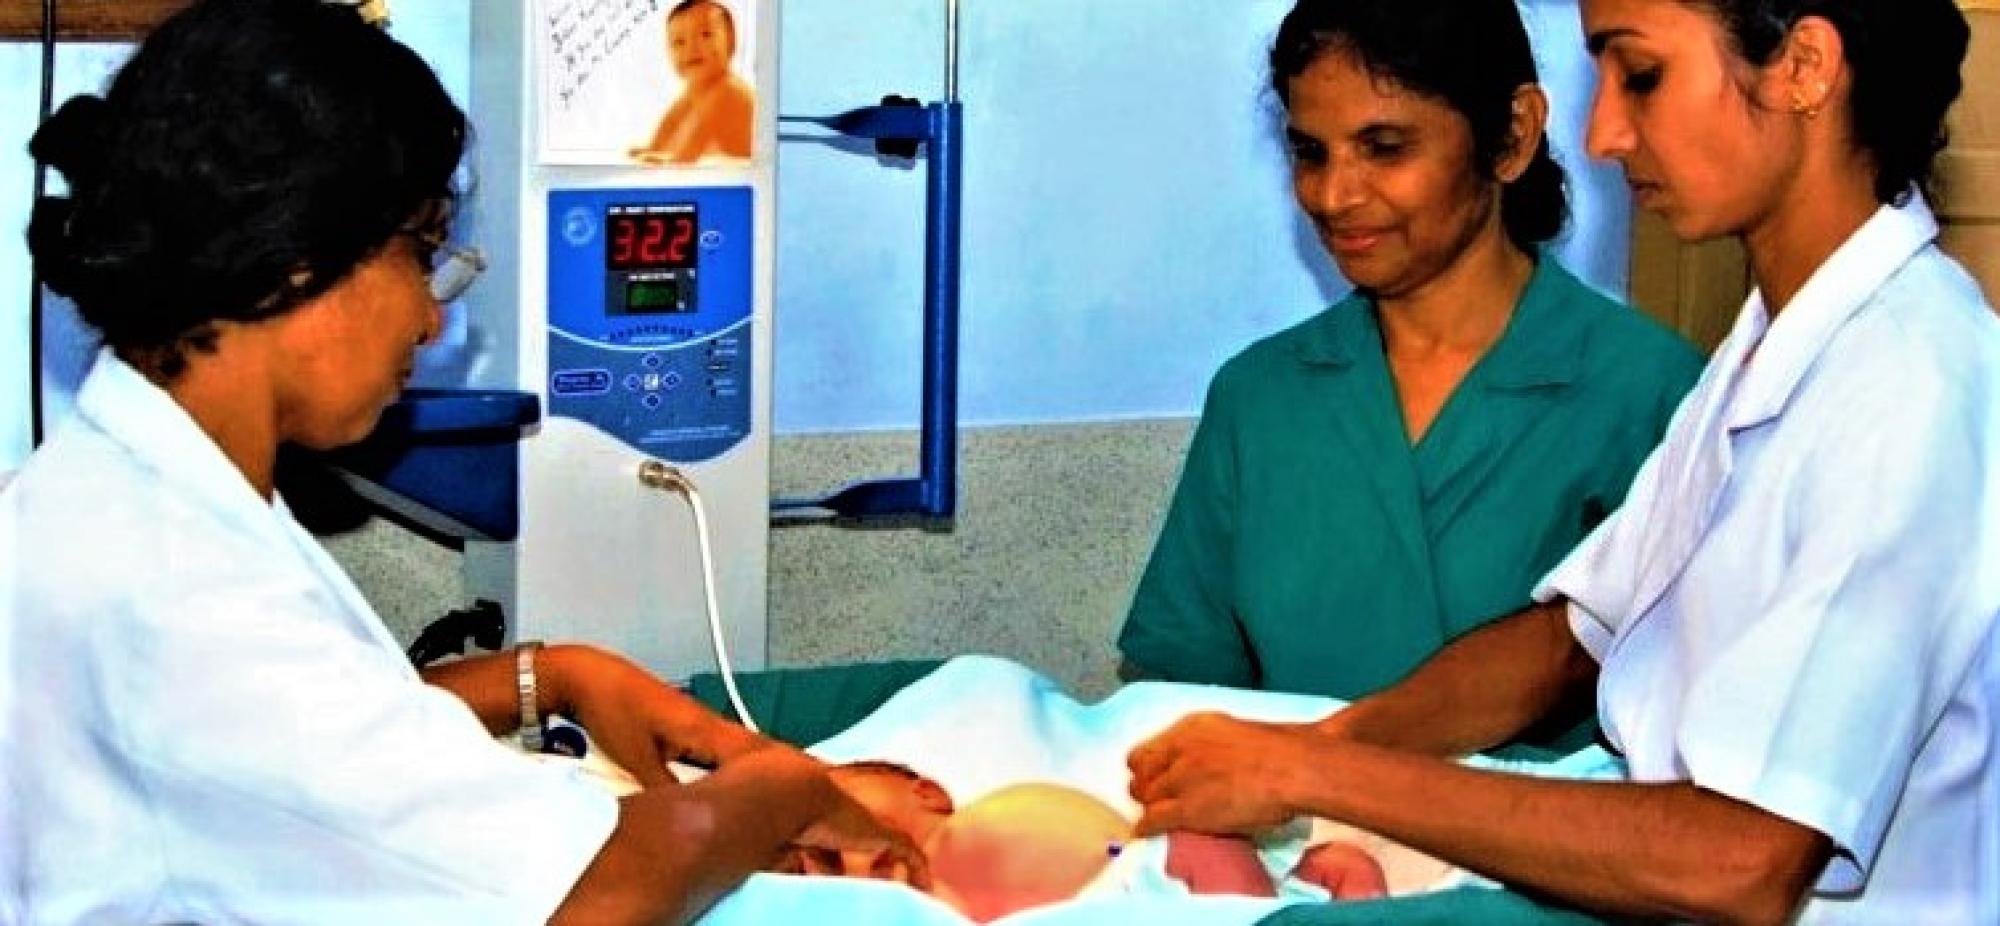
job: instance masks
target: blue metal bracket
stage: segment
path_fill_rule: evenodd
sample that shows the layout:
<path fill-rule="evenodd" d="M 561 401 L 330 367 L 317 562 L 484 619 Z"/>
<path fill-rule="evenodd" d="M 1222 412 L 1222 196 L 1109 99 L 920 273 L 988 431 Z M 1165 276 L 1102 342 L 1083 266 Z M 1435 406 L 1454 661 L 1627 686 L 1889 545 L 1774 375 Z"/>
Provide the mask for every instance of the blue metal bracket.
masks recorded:
<path fill-rule="evenodd" d="M 518 535 L 518 442 L 523 430 L 541 419 L 539 397 L 529 392 L 412 388 L 384 412 L 376 430 L 363 442 L 335 453 L 331 461 L 350 476 L 361 496 L 379 508 L 408 519 L 443 536 L 460 539 L 510 541 Z"/>
<path fill-rule="evenodd" d="M 920 143 L 928 147 L 924 300 L 922 423 L 918 476 L 858 482 L 820 498 L 773 500 L 773 517 L 784 520 L 836 517 L 869 519 L 908 515 L 949 521 L 955 514 L 956 491 L 958 356 L 963 105 L 955 100 L 922 106 L 890 105 L 863 108 L 827 117 L 781 117 L 781 121 L 811 123 L 847 136 L 882 141 Z"/>

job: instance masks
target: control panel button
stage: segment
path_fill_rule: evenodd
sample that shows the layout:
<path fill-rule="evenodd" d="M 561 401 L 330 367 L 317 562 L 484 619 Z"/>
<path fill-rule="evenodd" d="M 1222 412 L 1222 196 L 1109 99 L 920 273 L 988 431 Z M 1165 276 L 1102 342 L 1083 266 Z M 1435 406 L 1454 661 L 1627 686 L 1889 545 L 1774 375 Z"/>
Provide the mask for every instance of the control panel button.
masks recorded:
<path fill-rule="evenodd" d="M 552 376 L 551 385 L 552 392 L 557 395 L 566 396 L 599 395 L 610 391 L 612 384 L 612 376 L 608 370 L 570 370 L 558 371 Z"/>

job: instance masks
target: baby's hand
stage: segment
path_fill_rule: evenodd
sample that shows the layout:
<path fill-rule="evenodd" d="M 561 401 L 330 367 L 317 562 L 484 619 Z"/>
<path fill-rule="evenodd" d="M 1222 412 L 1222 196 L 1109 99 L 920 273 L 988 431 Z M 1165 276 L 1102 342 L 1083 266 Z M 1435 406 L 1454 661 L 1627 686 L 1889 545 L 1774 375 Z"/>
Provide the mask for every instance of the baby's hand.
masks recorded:
<path fill-rule="evenodd" d="M 1334 900 L 1362 900 L 1387 896 L 1387 886 L 1384 871 L 1375 858 L 1354 843 L 1335 841 L 1314 846 L 1307 851 L 1294 871 L 1293 876 L 1327 890 Z"/>
<path fill-rule="evenodd" d="M 1260 897 L 1275 897 L 1275 887 L 1249 839 L 1236 836 L 1219 836 L 1189 831 L 1174 831 L 1165 835 L 1168 842 L 1166 869 L 1168 875 L 1181 881 L 1195 894 L 1231 894 Z"/>

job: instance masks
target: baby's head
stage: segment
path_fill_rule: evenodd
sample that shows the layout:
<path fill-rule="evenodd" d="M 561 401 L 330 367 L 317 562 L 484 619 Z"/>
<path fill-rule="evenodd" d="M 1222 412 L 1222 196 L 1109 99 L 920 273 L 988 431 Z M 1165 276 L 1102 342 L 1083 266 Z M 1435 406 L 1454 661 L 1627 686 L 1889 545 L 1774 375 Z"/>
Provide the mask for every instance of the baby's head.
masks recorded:
<path fill-rule="evenodd" d="M 835 766 L 830 771 L 831 779 L 853 799 L 878 818 L 884 825 L 904 833 L 920 846 L 955 809 L 951 797 L 934 781 L 903 765 L 880 761 L 862 761 Z"/>
<path fill-rule="evenodd" d="M 736 45 L 734 18 L 727 8 L 715 0 L 681 0 L 670 12 L 667 21 L 667 37 L 669 56 L 678 75 L 691 84 L 702 84 L 726 76 Z"/>

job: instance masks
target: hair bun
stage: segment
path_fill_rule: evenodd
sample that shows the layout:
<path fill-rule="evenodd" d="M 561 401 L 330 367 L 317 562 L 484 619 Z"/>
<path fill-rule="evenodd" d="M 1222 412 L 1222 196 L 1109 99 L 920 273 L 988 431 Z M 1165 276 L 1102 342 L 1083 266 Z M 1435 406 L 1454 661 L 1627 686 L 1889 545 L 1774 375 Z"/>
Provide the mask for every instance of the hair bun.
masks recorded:
<path fill-rule="evenodd" d="M 29 144 L 29 151 L 34 158 L 61 171 L 73 188 L 92 183 L 103 175 L 108 147 L 105 142 L 108 105 L 105 100 L 95 95 L 84 94 L 70 98 L 35 132 Z"/>

